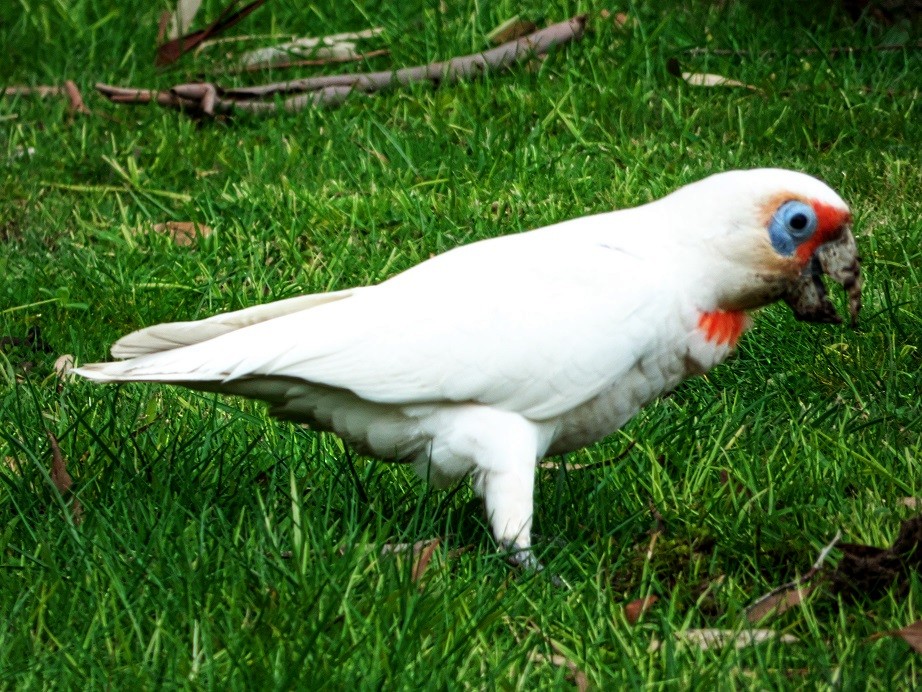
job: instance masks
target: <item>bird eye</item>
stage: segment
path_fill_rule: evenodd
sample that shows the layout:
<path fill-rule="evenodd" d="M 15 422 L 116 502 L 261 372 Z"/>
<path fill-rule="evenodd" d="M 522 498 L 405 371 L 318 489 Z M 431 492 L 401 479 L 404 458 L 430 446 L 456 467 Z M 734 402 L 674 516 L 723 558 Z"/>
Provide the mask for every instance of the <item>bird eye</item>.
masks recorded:
<path fill-rule="evenodd" d="M 791 236 L 796 240 L 802 240 L 812 235 L 816 228 L 818 221 L 816 214 L 811 206 L 799 201 L 790 201 L 783 204 L 777 212 Z"/>
<path fill-rule="evenodd" d="M 791 256 L 799 245 L 813 235 L 818 225 L 818 217 L 812 206 L 806 203 L 796 200 L 791 200 L 780 205 L 773 216 L 769 225 L 769 233 L 772 244 L 779 253 L 786 256 Z"/>

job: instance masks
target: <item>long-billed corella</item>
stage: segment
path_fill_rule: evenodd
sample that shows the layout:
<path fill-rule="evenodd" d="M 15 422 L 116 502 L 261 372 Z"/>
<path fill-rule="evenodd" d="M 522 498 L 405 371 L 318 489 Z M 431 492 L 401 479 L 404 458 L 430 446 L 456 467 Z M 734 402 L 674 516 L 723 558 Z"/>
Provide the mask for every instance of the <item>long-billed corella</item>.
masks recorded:
<path fill-rule="evenodd" d="M 829 186 L 806 174 L 778 169 L 759 169 L 716 174 L 640 207 L 573 219 L 537 230 L 479 241 L 436 256 L 377 285 L 297 297 L 195 321 L 160 324 L 126 335 L 111 348 L 119 362 L 86 364 L 73 372 L 102 382 L 157 382 L 265 400 L 273 415 L 339 434 L 363 453 L 412 463 L 421 476 L 440 487 L 471 475 L 476 492 L 483 497 L 493 534 L 515 563 L 536 565 L 531 551 L 534 475 L 538 459 L 583 447 L 616 431 L 648 402 L 725 359 L 751 322 L 748 312 L 783 298 L 802 320 L 838 321 L 820 278 L 824 273 L 846 288 L 853 323 L 860 308 L 861 278 L 849 207 Z"/>

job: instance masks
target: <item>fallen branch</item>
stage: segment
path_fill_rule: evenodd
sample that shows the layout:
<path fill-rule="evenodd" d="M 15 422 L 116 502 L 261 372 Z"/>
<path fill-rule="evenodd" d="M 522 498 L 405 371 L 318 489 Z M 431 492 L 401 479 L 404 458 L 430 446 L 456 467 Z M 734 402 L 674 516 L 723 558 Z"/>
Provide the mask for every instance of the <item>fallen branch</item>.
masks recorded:
<path fill-rule="evenodd" d="M 507 67 L 527 57 L 545 54 L 555 46 L 581 38 L 586 24 L 586 17 L 581 15 L 483 52 L 453 58 L 449 60 L 391 71 L 313 77 L 252 87 L 246 87 L 226 90 L 228 95 L 242 98 L 311 91 L 328 87 L 347 86 L 366 93 L 382 90 L 397 84 L 404 85 L 429 81 L 434 85 L 449 84 L 479 76 L 489 71 Z"/>
<path fill-rule="evenodd" d="M 295 111 L 314 106 L 335 106 L 341 104 L 352 92 L 371 93 L 395 86 L 429 82 L 435 86 L 454 83 L 513 65 L 535 55 L 543 55 L 555 46 L 580 39 L 584 32 L 587 17 L 580 15 L 486 51 L 429 64 L 389 71 L 323 76 L 273 83 L 260 86 L 223 89 L 211 83 L 180 84 L 167 91 L 119 87 L 103 84 L 95 85 L 98 91 L 115 103 L 140 104 L 155 102 L 161 105 L 180 109 L 193 115 L 211 115 L 236 111 L 246 111 L 258 113 L 273 113 L 279 110 Z M 275 100 L 276 95 L 289 95 L 278 104 Z"/>
<path fill-rule="evenodd" d="M 91 112 L 84 103 L 80 90 L 72 80 L 66 80 L 62 86 L 49 86 L 45 85 L 33 86 L 11 86 L 0 89 L 0 95 L 7 96 L 36 96 L 40 98 L 45 98 L 51 96 L 67 96 L 69 103 L 69 111 L 73 113 L 90 114 Z"/>

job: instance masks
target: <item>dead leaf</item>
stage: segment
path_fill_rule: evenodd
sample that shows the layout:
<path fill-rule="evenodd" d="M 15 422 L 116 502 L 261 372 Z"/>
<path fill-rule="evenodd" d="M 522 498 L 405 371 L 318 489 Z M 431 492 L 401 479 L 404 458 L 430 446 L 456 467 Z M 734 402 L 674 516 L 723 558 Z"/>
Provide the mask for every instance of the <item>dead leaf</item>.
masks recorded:
<path fill-rule="evenodd" d="M 202 238 L 207 237 L 212 233 L 212 229 L 207 225 L 195 222 L 187 222 L 167 221 L 169 222 L 159 223 L 153 226 L 153 231 L 170 236 L 176 245 L 185 247 L 193 245 L 197 238 Z"/>
<path fill-rule="evenodd" d="M 52 453 L 52 461 L 51 478 L 54 485 L 58 492 L 63 495 L 70 491 L 73 481 L 66 468 L 65 462 L 57 440 L 51 433 L 47 433 Z"/>
<path fill-rule="evenodd" d="M 70 354 L 65 354 L 56 359 L 53 367 L 59 377 L 63 377 L 69 373 L 73 369 L 75 362 L 74 356 Z"/>
<path fill-rule="evenodd" d="M 588 680 L 584 672 L 572 661 L 565 656 L 559 653 L 555 653 L 548 656 L 542 653 L 536 651 L 531 653 L 530 657 L 532 661 L 539 662 L 546 662 L 558 667 L 566 667 L 569 671 L 568 678 L 573 682 L 579 692 L 585 692 L 588 688 Z"/>
<path fill-rule="evenodd" d="M 901 638 L 918 653 L 922 653 L 922 620 L 919 620 L 898 630 L 893 630 L 872 635 L 869 639 L 874 640 L 885 637 Z"/>
<path fill-rule="evenodd" d="M 537 25 L 530 21 L 522 19 L 517 15 L 503 22 L 488 33 L 487 38 L 490 43 L 497 45 L 518 39 L 533 32 L 537 29 Z"/>
<path fill-rule="evenodd" d="M 914 497 L 905 497 L 900 500 L 900 504 L 912 510 L 916 510 L 922 508 L 922 499 Z"/>
<path fill-rule="evenodd" d="M 377 37 L 384 32 L 384 27 L 372 27 L 364 30 L 349 32 L 343 32 L 320 37 L 291 37 L 287 40 L 294 42 L 302 41 L 313 42 L 317 45 L 327 42 L 355 41 Z M 277 35 L 242 35 L 210 39 L 200 44 L 194 53 L 198 54 L 210 48 L 234 43 L 272 40 L 278 40 Z"/>
<path fill-rule="evenodd" d="M 177 0 L 175 11 L 169 16 L 169 31 L 167 35 L 169 39 L 174 39 L 178 38 L 187 32 L 194 18 L 200 7 L 202 0 Z"/>
<path fill-rule="evenodd" d="M 51 449 L 52 457 L 51 479 L 56 489 L 62 497 L 66 497 L 70 492 L 73 480 L 67 470 L 65 461 L 56 437 L 48 431 L 47 435 Z M 82 520 L 83 511 L 82 506 L 78 499 L 74 497 L 72 502 L 71 509 L 74 523 L 79 524 Z"/>
<path fill-rule="evenodd" d="M 656 603 L 660 598 L 655 595 L 651 595 L 646 597 L 633 600 L 624 607 L 624 611 L 625 617 L 629 624 L 633 625 L 637 623 L 642 615 Z"/>
<path fill-rule="evenodd" d="M 833 592 L 851 598 L 878 598 L 896 583 L 899 594 L 908 589 L 909 583 L 907 576 L 910 571 L 922 572 L 922 515 L 901 522 L 899 533 L 890 549 L 858 544 L 840 544 L 843 555 L 830 579 Z"/>
<path fill-rule="evenodd" d="M 273 66 L 279 63 L 288 63 L 298 59 L 307 59 L 311 63 L 340 62 L 361 59 L 362 55 L 356 49 L 356 41 L 373 38 L 383 33 L 383 27 L 374 27 L 363 31 L 342 33 L 319 37 L 302 37 L 274 46 L 256 49 L 243 53 L 239 59 L 242 64 L 249 67 L 264 67 Z M 389 51 L 372 51 L 376 55 L 385 54 Z"/>
<path fill-rule="evenodd" d="M 291 58 L 312 59 L 317 62 L 345 62 L 359 59 L 360 55 L 354 42 L 341 42 L 326 44 L 313 44 L 301 45 L 296 41 L 274 48 L 260 49 L 246 53 L 241 57 L 241 62 L 248 66 L 268 67 L 280 62 L 289 62 Z"/>
<path fill-rule="evenodd" d="M 806 597 L 813 591 L 816 585 L 809 585 L 805 586 L 798 584 L 779 591 L 775 591 L 764 597 L 747 609 L 746 614 L 748 622 L 757 623 L 769 615 L 779 615 L 796 606 L 801 604 Z"/>
<path fill-rule="evenodd" d="M 237 11 L 233 11 L 241 0 L 233 0 L 222 10 L 217 19 L 205 28 L 170 40 L 158 47 L 155 62 L 156 66 L 163 66 L 171 64 L 177 60 L 185 53 L 197 46 L 205 40 L 222 32 L 237 24 L 244 18 L 264 4 L 265 0 L 254 0 Z"/>
<path fill-rule="evenodd" d="M 380 556 L 393 555 L 397 555 L 411 553 L 415 556 L 419 556 L 425 548 L 431 544 L 440 542 L 441 538 L 435 538 L 417 541 L 413 543 L 386 543 L 380 547 Z"/>
<path fill-rule="evenodd" d="M 692 86 L 711 87 L 740 87 L 756 91 L 758 88 L 740 81 L 717 74 L 707 73 L 699 73 L 681 72 L 682 79 Z"/>
<path fill-rule="evenodd" d="M 430 562 L 434 552 L 440 546 L 440 539 L 436 538 L 423 547 L 419 552 L 412 569 L 412 581 L 416 582 L 420 580 L 425 572 Z"/>
<path fill-rule="evenodd" d="M 15 474 L 19 475 L 20 471 L 19 465 L 17 461 L 14 457 L 8 456 L 4 459 L 5 465 Z"/>
<path fill-rule="evenodd" d="M 156 44 L 160 45 L 166 36 L 167 28 L 171 20 L 171 13 L 168 11 L 163 11 L 160 16 L 158 22 L 158 28 L 156 38 Z"/>
<path fill-rule="evenodd" d="M 700 629 L 689 629 L 675 633 L 675 638 L 680 642 L 695 646 L 703 650 L 714 648 L 721 648 L 731 645 L 737 649 L 747 648 L 768 641 L 776 640 L 782 643 L 795 643 L 799 641 L 795 636 L 788 634 L 779 635 L 776 631 L 767 629 L 750 629 L 739 631 L 711 628 L 702 628 Z M 649 646 L 648 651 L 656 651 L 660 649 L 663 643 L 658 640 L 654 639 Z"/>

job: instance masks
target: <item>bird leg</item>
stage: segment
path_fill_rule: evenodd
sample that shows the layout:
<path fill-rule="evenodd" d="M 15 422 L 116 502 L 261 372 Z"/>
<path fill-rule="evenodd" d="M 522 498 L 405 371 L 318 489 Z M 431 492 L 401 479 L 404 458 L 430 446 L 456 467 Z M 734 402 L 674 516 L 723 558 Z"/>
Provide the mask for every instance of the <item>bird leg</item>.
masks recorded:
<path fill-rule="evenodd" d="M 479 406 L 467 406 L 454 409 L 449 433 L 438 436 L 431 446 L 432 465 L 437 467 L 470 468 L 475 494 L 483 498 L 486 515 L 497 543 L 504 549 L 509 550 L 513 564 L 534 568 L 538 563 L 531 554 L 531 531 L 533 508 L 534 479 L 538 453 L 538 437 L 535 425 L 520 415 Z M 440 426 L 443 432 L 447 426 Z"/>
<path fill-rule="evenodd" d="M 526 473 L 508 472 L 504 474 L 486 474 L 478 479 L 476 486 L 481 486 L 487 515 L 497 542 L 510 564 L 527 572 L 537 573 L 545 570 L 544 565 L 535 557 L 531 544 L 531 529 L 533 508 L 534 468 L 532 464 Z M 559 588 L 570 589 L 569 584 L 561 577 L 552 573 L 549 578 L 552 584 Z"/>
<path fill-rule="evenodd" d="M 510 551 L 509 559 L 514 565 L 532 568 L 538 565 L 531 551 L 531 530 L 533 509 L 534 461 L 525 468 L 509 468 L 502 470 L 480 471 L 475 478 L 475 491 L 483 497 L 487 517 L 497 542 L 502 549 Z"/>

